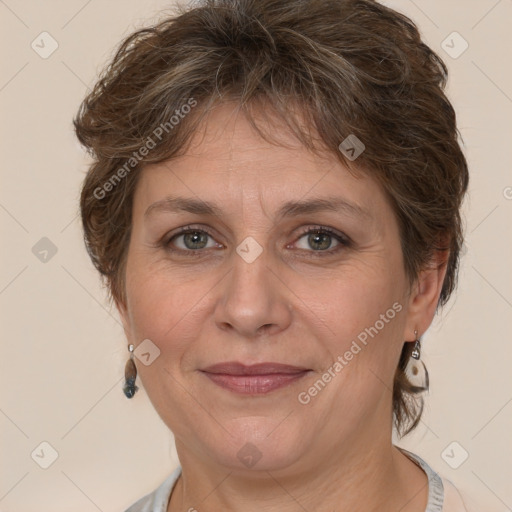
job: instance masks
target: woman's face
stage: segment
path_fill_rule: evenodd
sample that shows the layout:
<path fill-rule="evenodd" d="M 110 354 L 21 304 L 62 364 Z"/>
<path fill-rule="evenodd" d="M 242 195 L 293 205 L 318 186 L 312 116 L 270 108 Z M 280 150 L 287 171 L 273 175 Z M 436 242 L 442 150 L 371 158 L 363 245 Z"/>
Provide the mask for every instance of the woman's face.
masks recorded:
<path fill-rule="evenodd" d="M 185 156 L 144 168 L 134 197 L 133 224 L 126 269 L 127 304 L 120 307 L 128 340 L 137 346 L 145 339 L 144 353 L 136 362 L 145 390 L 162 419 L 174 433 L 179 453 L 231 468 L 273 470 L 325 462 L 364 442 L 390 438 L 393 376 L 404 340 L 413 340 L 414 329 L 430 323 L 428 311 L 419 316 L 405 276 L 397 222 L 385 195 L 375 181 L 367 177 L 353 177 L 333 155 L 322 160 L 305 150 L 282 128 L 281 140 L 294 145 L 293 149 L 268 144 L 254 132 L 244 117 L 225 104 L 210 115 L 204 139 L 199 133 Z"/>

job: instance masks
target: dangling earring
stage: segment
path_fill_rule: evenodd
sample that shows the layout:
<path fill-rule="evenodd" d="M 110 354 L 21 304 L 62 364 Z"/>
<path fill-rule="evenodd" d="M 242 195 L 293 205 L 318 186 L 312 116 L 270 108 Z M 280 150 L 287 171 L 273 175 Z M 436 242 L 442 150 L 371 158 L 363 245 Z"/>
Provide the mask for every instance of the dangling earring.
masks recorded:
<path fill-rule="evenodd" d="M 124 394 L 128 399 L 132 398 L 138 389 L 135 383 L 137 375 L 137 369 L 134 360 L 133 352 L 134 350 L 134 346 L 135 345 L 131 344 L 127 347 L 130 353 L 130 357 L 127 362 L 125 368 L 125 383 L 123 389 Z"/>
<path fill-rule="evenodd" d="M 421 356 L 421 343 L 417 336 L 418 332 L 417 330 L 414 331 L 415 339 L 414 341 L 415 343 L 413 350 L 410 356 L 416 360 L 419 360 Z"/>
<path fill-rule="evenodd" d="M 418 336 L 418 331 L 414 330 L 414 346 L 409 359 L 406 364 L 405 373 L 410 384 L 415 387 L 415 392 L 421 392 L 429 389 L 429 377 L 427 369 L 424 363 L 420 360 L 421 356 L 421 342 Z"/>

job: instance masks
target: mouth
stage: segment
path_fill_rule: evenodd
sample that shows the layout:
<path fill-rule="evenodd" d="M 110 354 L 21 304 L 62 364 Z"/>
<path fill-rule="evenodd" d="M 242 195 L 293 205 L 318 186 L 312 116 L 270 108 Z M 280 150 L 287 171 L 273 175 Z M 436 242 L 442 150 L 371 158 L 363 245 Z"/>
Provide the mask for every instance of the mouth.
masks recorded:
<path fill-rule="evenodd" d="M 251 395 L 255 395 L 266 394 L 294 383 L 300 380 L 311 371 L 310 369 L 278 363 L 263 363 L 251 365 L 246 365 L 236 362 L 226 362 L 217 364 L 200 370 L 202 373 L 218 386 L 238 394 Z"/>

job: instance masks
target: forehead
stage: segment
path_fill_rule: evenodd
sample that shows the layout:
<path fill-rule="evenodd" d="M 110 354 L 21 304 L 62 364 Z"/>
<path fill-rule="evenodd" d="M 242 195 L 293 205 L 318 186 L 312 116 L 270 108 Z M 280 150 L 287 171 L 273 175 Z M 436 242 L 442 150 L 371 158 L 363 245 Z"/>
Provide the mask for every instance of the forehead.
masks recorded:
<path fill-rule="evenodd" d="M 262 207 L 275 209 L 287 201 L 311 198 L 340 197 L 361 210 L 371 212 L 386 207 L 386 200 L 383 192 L 375 180 L 361 172 L 356 175 L 348 170 L 337 157 L 327 150 L 319 154 L 311 152 L 298 141 L 283 121 L 263 111 L 256 120 L 261 130 L 272 137 L 271 143 L 260 136 L 243 113 L 230 104 L 224 104 L 210 112 L 194 135 L 184 154 L 162 163 L 149 165 L 144 168 L 136 193 L 136 203 L 141 203 L 146 207 L 169 196 L 187 196 L 202 201 L 233 206 L 245 204 L 245 208 Z"/>

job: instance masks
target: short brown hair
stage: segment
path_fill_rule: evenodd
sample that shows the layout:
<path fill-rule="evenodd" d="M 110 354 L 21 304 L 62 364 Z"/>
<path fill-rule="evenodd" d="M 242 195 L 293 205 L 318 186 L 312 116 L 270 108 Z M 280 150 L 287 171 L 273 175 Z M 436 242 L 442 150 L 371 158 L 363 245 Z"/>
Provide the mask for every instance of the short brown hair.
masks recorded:
<path fill-rule="evenodd" d="M 330 151 L 351 169 L 363 170 L 382 185 L 391 202 L 399 224 L 406 273 L 412 282 L 439 251 L 446 255 L 447 271 L 438 304 L 445 304 L 455 286 L 462 239 L 460 208 L 468 183 L 467 163 L 458 142 L 455 111 L 443 91 L 447 80 L 447 68 L 438 55 L 422 42 L 417 27 L 409 18 L 372 0 L 201 0 L 192 8 L 179 7 L 177 12 L 152 27 L 138 30 L 123 41 L 112 61 L 83 102 L 74 122 L 77 136 L 94 158 L 81 190 L 81 211 L 87 249 L 97 269 L 106 279 L 112 297 L 118 302 L 125 303 L 124 270 L 130 236 L 132 201 L 140 169 L 147 163 L 156 163 L 184 153 L 193 133 L 213 105 L 235 100 L 262 137 L 270 136 L 257 129 L 250 108 L 258 102 L 280 115 L 303 145 L 313 151 Z M 409 432 L 419 421 L 423 402 L 403 372 L 413 346 L 405 342 L 394 384 L 393 405 L 395 424 L 399 432 Z M 349 135 L 355 135 L 367 147 L 354 163 L 338 147 Z M 306 123 L 300 123 L 291 103 L 297 104 Z M 183 116 L 183 106 L 189 104 L 195 101 L 193 112 Z M 151 138 L 151 149 L 141 157 L 141 148 L 148 147 Z M 178 123 L 171 122 L 172 116 L 180 118 Z"/>

